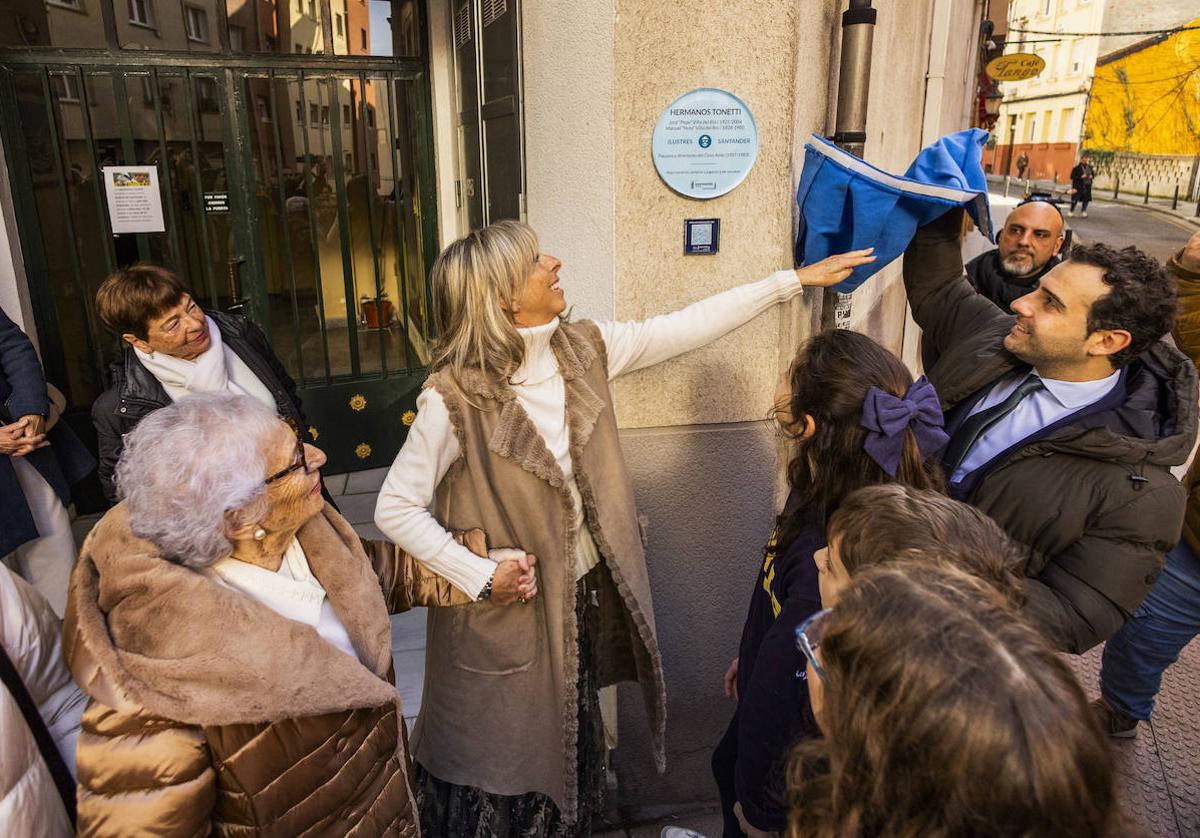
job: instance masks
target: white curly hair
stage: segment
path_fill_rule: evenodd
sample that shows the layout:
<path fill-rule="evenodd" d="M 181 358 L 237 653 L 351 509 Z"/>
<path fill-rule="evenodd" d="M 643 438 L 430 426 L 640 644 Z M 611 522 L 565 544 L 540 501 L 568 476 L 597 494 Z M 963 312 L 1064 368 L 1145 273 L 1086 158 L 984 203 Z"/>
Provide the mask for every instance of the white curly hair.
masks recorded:
<path fill-rule="evenodd" d="M 264 443 L 281 421 L 274 411 L 253 397 L 223 394 L 194 394 L 148 415 L 125 438 L 124 448 L 115 473 L 118 494 L 127 507 L 132 532 L 158 547 L 165 558 L 187 567 L 202 568 L 231 553 L 232 545 L 225 533 L 226 511 L 241 510 L 243 520 L 257 521 L 266 515 L 266 499 Z"/>

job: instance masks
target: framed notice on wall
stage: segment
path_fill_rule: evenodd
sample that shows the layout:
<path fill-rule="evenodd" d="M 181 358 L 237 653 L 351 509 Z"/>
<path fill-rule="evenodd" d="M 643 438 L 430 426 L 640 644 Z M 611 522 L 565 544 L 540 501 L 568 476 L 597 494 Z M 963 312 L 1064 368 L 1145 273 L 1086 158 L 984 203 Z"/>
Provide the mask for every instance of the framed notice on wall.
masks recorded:
<path fill-rule="evenodd" d="M 163 232 L 165 228 L 158 174 L 156 166 L 103 166 L 102 173 L 109 215 L 113 234 Z"/>
<path fill-rule="evenodd" d="M 705 199 L 719 197 L 736 188 L 749 173 L 756 159 L 759 142 L 756 124 L 748 106 L 731 92 L 713 88 L 700 88 L 680 96 L 663 111 L 655 127 L 652 144 L 653 159 L 659 175 L 672 190 L 687 197 Z"/>

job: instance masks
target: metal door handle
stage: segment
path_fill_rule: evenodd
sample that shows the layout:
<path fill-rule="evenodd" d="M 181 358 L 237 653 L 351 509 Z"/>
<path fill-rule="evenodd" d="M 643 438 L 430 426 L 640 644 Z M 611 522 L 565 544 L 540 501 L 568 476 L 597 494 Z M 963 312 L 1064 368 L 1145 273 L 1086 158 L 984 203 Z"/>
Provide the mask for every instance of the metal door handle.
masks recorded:
<path fill-rule="evenodd" d="M 235 256 L 231 256 L 228 260 L 227 264 L 228 268 L 228 281 L 231 300 L 228 309 L 231 311 L 240 309 L 244 307 L 245 301 L 241 299 L 240 288 L 240 265 L 245 261 L 245 257 Z"/>

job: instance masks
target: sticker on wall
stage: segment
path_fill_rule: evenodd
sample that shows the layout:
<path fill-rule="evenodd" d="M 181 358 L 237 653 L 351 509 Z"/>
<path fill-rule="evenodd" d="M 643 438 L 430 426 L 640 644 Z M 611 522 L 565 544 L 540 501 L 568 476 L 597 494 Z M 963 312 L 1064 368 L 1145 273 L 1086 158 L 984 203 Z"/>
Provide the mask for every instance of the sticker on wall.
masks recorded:
<path fill-rule="evenodd" d="M 712 88 L 700 88 L 680 96 L 663 111 L 653 132 L 652 153 L 658 174 L 672 190 L 687 197 L 705 199 L 722 196 L 737 187 L 747 176 L 756 159 L 759 143 L 757 128 L 751 111 L 742 100 L 730 92 Z"/>

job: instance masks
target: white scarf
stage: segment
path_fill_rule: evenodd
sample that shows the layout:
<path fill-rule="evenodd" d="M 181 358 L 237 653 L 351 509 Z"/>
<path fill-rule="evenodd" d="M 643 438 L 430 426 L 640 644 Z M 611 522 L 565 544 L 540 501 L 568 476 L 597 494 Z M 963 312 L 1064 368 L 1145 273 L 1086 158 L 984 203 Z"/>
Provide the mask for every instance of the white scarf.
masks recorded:
<path fill-rule="evenodd" d="M 225 393 L 251 396 L 275 409 L 277 405 L 271 392 L 240 358 L 224 344 L 220 331 L 210 317 L 205 316 L 210 340 L 210 348 L 193 360 L 186 360 L 160 352 L 146 353 L 134 347 L 138 360 L 163 386 L 170 398 L 175 401 L 193 393 Z"/>
<path fill-rule="evenodd" d="M 328 601 L 325 589 L 312 572 L 302 547 L 297 539 L 293 538 L 286 551 L 279 570 L 275 572 L 236 559 L 231 556 L 220 559 L 208 567 L 207 572 L 226 586 L 239 591 L 286 618 L 313 627 L 323 639 L 350 656 L 357 658 L 357 654 L 340 619 Z"/>

